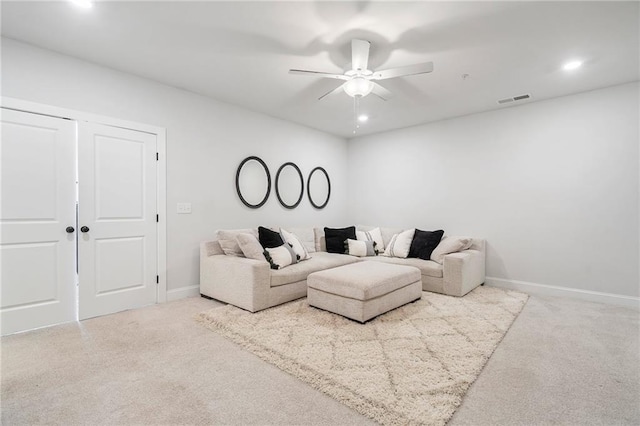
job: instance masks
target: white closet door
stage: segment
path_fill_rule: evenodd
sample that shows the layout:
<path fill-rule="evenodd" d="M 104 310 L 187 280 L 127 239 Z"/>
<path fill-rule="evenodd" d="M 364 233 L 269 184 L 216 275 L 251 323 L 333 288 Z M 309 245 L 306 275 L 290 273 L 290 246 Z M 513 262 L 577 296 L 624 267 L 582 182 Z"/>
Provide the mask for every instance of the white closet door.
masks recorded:
<path fill-rule="evenodd" d="M 79 318 L 83 319 L 148 305 L 156 302 L 157 247 L 156 198 L 156 135 L 97 124 L 80 122 L 79 127 L 78 153 L 79 187 L 79 232 L 78 236 L 79 258 Z"/>
<path fill-rule="evenodd" d="M 76 122 L 68 120 L 4 109 L 1 116 L 0 161 L 1 196 L 0 217 L 0 282 L 1 286 L 0 307 L 1 333 L 6 334 L 76 320 L 75 229 L 66 231 L 67 226 L 75 228 L 76 183 L 75 142 Z"/>

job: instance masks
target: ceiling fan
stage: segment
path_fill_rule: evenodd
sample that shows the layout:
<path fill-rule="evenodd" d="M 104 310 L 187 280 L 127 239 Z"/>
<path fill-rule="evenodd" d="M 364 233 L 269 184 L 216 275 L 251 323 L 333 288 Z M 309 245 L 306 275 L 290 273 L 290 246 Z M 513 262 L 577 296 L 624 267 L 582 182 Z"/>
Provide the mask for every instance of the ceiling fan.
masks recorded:
<path fill-rule="evenodd" d="M 430 62 L 377 71 L 373 71 L 368 68 L 370 42 L 363 40 L 353 39 L 351 43 L 352 51 L 352 69 L 348 70 L 343 74 L 337 74 L 317 71 L 293 69 L 288 70 L 290 74 L 295 74 L 337 79 L 345 81 L 342 85 L 326 93 L 318 99 L 320 100 L 327 96 L 338 92 L 342 90 L 350 96 L 354 97 L 364 97 L 371 93 L 384 100 L 391 98 L 393 94 L 375 81 L 433 72 L 433 62 Z"/>

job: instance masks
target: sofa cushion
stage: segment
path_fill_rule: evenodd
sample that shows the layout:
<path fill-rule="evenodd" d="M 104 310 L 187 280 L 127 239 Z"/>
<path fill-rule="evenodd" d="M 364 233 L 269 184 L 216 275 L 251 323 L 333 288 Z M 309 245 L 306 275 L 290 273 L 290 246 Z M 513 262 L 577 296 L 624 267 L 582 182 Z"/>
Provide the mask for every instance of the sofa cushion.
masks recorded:
<path fill-rule="evenodd" d="M 376 257 L 367 258 L 367 260 L 401 265 L 412 266 L 420 269 L 422 275 L 424 275 L 436 278 L 443 278 L 443 266 L 433 261 L 424 260 L 417 258 L 402 258 L 392 257 L 378 256 Z"/>
<path fill-rule="evenodd" d="M 355 226 L 349 226 L 351 227 L 339 228 L 332 228 L 324 227 L 324 233 L 325 235 L 327 252 L 332 253 L 340 253 L 345 254 L 346 252 L 345 245 L 344 245 L 347 239 L 351 239 L 356 240 L 356 235 Z"/>
<path fill-rule="evenodd" d="M 232 229 L 230 230 L 218 230 L 216 234 L 220 246 L 226 255 L 230 255 L 240 257 L 245 257 L 236 239 L 239 233 L 248 233 L 258 237 L 258 233 L 256 229 Z"/>
<path fill-rule="evenodd" d="M 424 231 L 416 229 L 407 258 L 418 258 L 426 260 L 431 260 L 431 254 L 440 242 L 444 233 L 444 230 L 430 231 Z"/>
<path fill-rule="evenodd" d="M 434 250 L 431 255 L 431 260 L 432 260 L 440 264 L 442 264 L 444 260 L 444 255 L 452 253 L 465 250 L 471 247 L 473 242 L 471 237 L 457 236 L 448 236 L 443 239 Z"/>
<path fill-rule="evenodd" d="M 308 278 L 308 288 L 353 299 L 364 301 L 385 295 L 403 287 L 421 281 L 421 275 L 416 268 L 397 265 L 383 265 L 379 263 L 367 261 L 318 272 Z"/>
<path fill-rule="evenodd" d="M 273 230 L 260 226 L 258 229 L 258 235 L 260 244 L 265 248 L 273 248 L 281 246 L 284 242 L 284 241 L 279 233 Z"/>
<path fill-rule="evenodd" d="M 271 271 L 270 287 L 275 287 L 305 280 L 310 273 L 332 268 L 352 263 L 359 262 L 358 258 L 344 255 L 324 252 L 311 253 L 311 258 L 305 261 L 287 267 L 287 268 Z"/>

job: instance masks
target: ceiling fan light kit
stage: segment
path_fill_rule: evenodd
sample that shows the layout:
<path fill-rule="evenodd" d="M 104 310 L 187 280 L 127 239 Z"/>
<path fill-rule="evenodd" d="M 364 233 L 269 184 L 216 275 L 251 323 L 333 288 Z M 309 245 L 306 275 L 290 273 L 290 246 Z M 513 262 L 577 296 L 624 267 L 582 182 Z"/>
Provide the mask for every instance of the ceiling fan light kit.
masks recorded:
<path fill-rule="evenodd" d="M 355 77 L 341 85 L 347 95 L 354 97 L 358 96 L 362 97 L 366 96 L 371 93 L 374 87 L 374 83 L 364 77 Z"/>

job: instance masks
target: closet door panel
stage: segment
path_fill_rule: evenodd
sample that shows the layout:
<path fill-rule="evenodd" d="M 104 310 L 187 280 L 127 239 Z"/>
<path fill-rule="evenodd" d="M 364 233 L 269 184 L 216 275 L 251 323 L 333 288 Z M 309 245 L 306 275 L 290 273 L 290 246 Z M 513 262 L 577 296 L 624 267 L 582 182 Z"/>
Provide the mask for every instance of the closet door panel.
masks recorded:
<path fill-rule="evenodd" d="M 0 206 L 0 314 L 2 334 L 6 334 L 76 320 L 76 286 L 75 263 L 76 250 L 75 215 L 76 196 L 75 137 L 76 123 L 68 120 L 6 109 L 2 108 L 0 147 L 0 184 L 2 200 Z M 66 227 L 73 227 L 74 231 L 67 233 Z"/>
<path fill-rule="evenodd" d="M 79 316 L 83 319 L 156 303 L 157 246 L 156 239 L 156 184 L 156 136 L 148 133 L 90 123 L 79 123 L 79 225 L 81 229 L 79 236 Z"/>

